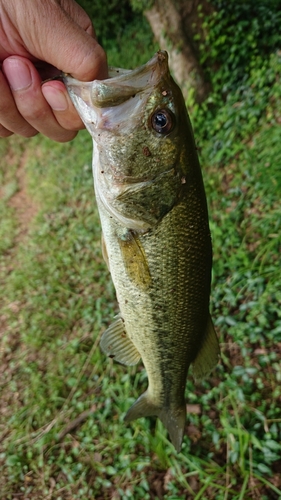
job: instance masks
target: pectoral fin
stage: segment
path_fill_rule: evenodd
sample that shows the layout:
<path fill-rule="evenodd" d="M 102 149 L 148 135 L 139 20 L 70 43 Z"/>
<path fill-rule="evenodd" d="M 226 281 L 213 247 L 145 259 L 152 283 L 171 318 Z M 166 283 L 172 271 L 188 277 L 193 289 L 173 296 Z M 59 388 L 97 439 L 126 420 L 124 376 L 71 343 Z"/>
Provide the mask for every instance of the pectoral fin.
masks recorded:
<path fill-rule="evenodd" d="M 135 284 L 143 289 L 147 289 L 151 282 L 151 277 L 145 253 L 137 235 L 135 235 L 132 231 L 128 231 L 124 238 L 119 238 L 119 243 L 125 267 L 131 281 L 133 281 Z"/>
<path fill-rule="evenodd" d="M 100 342 L 100 346 L 102 350 L 106 355 L 123 364 L 129 366 L 137 364 L 140 359 L 140 355 L 136 348 L 130 339 L 127 335 L 124 325 L 123 321 L 120 316 L 109 326 L 109 327 L 103 334 Z"/>
<path fill-rule="evenodd" d="M 212 370 L 218 363 L 220 351 L 218 339 L 214 328 L 212 320 L 209 314 L 206 331 L 203 340 L 202 345 L 195 359 L 192 364 L 192 371 L 194 378 L 198 380 L 202 379 L 209 374 Z"/>

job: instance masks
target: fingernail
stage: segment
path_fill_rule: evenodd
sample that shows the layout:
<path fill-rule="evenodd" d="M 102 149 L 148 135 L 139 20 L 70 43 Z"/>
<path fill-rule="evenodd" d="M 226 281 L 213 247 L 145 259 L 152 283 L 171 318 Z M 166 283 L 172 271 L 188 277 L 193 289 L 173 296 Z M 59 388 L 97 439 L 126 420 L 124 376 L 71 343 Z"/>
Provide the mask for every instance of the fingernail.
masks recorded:
<path fill-rule="evenodd" d="M 54 111 L 64 111 L 68 108 L 68 104 L 65 96 L 64 93 L 50 86 L 46 85 L 45 84 L 42 88 L 42 92 L 46 100 L 50 106 Z"/>
<path fill-rule="evenodd" d="M 10 86 L 13 91 L 23 90 L 27 88 L 31 85 L 32 79 L 29 67 L 22 61 L 15 59 L 9 58 L 6 62 L 4 69 L 5 74 L 8 80 Z"/>

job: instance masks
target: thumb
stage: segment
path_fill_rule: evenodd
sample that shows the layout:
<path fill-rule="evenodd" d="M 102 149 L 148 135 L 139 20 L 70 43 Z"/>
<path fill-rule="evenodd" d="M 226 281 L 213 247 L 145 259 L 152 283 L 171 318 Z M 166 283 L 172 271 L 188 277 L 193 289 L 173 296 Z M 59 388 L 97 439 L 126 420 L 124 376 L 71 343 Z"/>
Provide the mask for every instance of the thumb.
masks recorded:
<path fill-rule="evenodd" d="M 30 55 L 38 59 L 46 62 L 54 66 L 63 72 L 71 74 L 76 79 L 84 81 L 90 81 L 94 79 L 102 79 L 108 77 L 107 68 L 107 62 L 105 52 L 92 35 L 93 31 L 91 21 L 83 9 L 73 0 L 31 0 L 27 9 L 26 2 L 19 3 L 25 5 L 22 16 L 18 25 L 18 30 L 22 38 L 23 45 Z M 18 2 L 16 7 L 19 8 Z"/>
<path fill-rule="evenodd" d="M 73 23 L 69 23 L 63 38 L 63 44 L 59 38 L 58 45 L 53 39 L 49 44 L 45 59 L 49 63 L 66 73 L 70 74 L 75 78 L 82 81 L 90 81 L 96 79 L 103 79 L 108 77 L 108 71 L 106 55 L 103 49 L 94 38 L 93 38 L 81 28 Z M 59 45 L 60 49 L 56 49 Z"/>

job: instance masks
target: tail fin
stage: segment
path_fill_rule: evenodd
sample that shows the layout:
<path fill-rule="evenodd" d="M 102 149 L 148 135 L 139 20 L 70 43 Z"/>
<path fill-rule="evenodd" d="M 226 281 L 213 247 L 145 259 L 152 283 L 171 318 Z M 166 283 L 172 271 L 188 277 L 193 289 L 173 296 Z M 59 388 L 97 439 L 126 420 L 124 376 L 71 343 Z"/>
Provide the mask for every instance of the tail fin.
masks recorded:
<path fill-rule="evenodd" d="M 180 452 L 182 444 L 186 420 L 186 405 L 184 404 L 180 407 L 171 409 L 169 408 L 165 409 L 165 408 L 160 411 L 158 416 L 168 431 L 171 441 L 177 452 Z"/>
<path fill-rule="evenodd" d="M 128 422 L 142 417 L 153 416 L 158 416 L 168 431 L 171 441 L 178 453 L 181 448 L 184 432 L 186 417 L 186 408 L 185 404 L 177 408 L 160 408 L 153 403 L 152 399 L 147 391 L 141 395 L 128 411 L 125 417 L 125 421 Z"/>

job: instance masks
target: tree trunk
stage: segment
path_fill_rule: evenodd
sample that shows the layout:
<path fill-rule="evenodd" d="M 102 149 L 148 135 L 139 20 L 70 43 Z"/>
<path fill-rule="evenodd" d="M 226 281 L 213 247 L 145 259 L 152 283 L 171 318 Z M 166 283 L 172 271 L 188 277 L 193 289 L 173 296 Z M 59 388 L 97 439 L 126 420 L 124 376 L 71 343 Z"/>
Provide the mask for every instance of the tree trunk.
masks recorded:
<path fill-rule="evenodd" d="M 170 57 L 170 67 L 175 78 L 182 90 L 185 98 L 187 98 L 191 88 L 194 89 L 196 101 L 200 103 L 204 101 L 210 91 L 210 84 L 205 81 L 203 71 L 199 61 L 198 55 L 199 51 L 194 40 L 194 35 L 198 33 L 202 34 L 202 21 L 198 14 L 198 6 L 200 3 L 201 9 L 205 14 L 210 12 L 210 7 L 206 0 L 155 0 L 153 6 L 144 13 L 150 24 L 155 37 L 159 44 L 161 49 L 168 50 Z"/>

